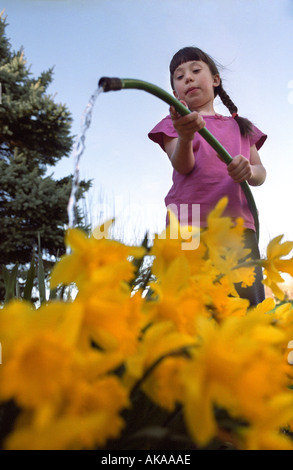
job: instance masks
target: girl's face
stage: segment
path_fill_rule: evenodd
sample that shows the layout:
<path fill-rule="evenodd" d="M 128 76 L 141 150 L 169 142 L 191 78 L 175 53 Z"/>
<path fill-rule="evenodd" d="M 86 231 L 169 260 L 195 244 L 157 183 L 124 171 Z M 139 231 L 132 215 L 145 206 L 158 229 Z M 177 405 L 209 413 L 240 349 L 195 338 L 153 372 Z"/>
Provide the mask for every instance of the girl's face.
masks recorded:
<path fill-rule="evenodd" d="M 178 66 L 173 75 L 174 89 L 174 95 L 177 99 L 185 101 L 191 111 L 199 111 L 203 109 L 207 109 L 213 107 L 214 95 L 214 88 L 220 84 L 220 74 L 212 75 L 208 66 L 204 61 L 189 61 Z"/>

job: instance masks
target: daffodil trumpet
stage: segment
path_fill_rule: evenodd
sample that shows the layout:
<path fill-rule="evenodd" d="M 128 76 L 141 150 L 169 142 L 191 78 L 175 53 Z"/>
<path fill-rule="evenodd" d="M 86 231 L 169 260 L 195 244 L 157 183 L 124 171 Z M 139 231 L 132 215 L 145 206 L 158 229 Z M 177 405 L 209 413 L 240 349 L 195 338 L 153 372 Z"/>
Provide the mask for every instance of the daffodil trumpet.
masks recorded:
<path fill-rule="evenodd" d="M 151 83 L 142 80 L 132 79 L 126 79 L 103 77 L 99 80 L 98 85 L 104 92 L 113 91 L 117 91 L 123 89 L 139 89 L 147 92 L 157 97 L 170 105 L 174 106 L 177 112 L 184 116 L 190 113 L 189 109 L 173 96 L 161 88 Z M 206 140 L 217 153 L 219 157 L 228 165 L 232 161 L 232 157 L 227 151 L 205 126 L 204 128 L 199 131 L 200 135 Z M 258 213 L 253 196 L 247 181 L 240 183 L 247 200 L 248 204 L 253 216 L 256 230 L 257 237 L 259 240 L 259 224 Z"/>

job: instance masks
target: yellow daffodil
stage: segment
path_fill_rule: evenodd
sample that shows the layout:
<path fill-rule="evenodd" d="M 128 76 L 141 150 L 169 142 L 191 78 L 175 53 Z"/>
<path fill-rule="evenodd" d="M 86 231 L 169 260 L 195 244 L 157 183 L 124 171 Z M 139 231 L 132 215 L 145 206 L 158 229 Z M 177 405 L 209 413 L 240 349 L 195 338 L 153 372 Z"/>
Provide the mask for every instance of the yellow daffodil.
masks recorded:
<path fill-rule="evenodd" d="M 255 279 L 255 263 L 248 263 L 250 251 L 250 249 L 244 248 L 244 224 L 241 218 L 237 219 L 235 224 L 230 218 L 222 215 L 228 203 L 228 198 L 222 198 L 208 217 L 208 224 L 207 229 L 202 231 L 201 239 L 208 249 L 208 255 L 213 265 L 217 270 L 220 277 L 227 277 L 231 285 L 231 295 L 238 296 L 234 287 L 234 283 L 241 283 L 242 287 L 251 286 Z M 245 263 L 241 262 L 245 259 Z"/>
<path fill-rule="evenodd" d="M 264 269 L 264 275 L 266 276 L 263 282 L 266 285 L 271 289 L 275 296 L 281 300 L 285 299 L 284 298 L 284 293 L 277 284 L 284 282 L 284 280 L 280 274 L 280 271 L 288 273 L 293 276 L 293 258 L 287 259 L 281 259 L 281 257 L 287 256 L 293 248 L 293 242 L 288 241 L 281 244 L 281 241 L 284 235 L 280 235 L 271 240 L 267 248 L 267 258 L 261 262 Z"/>
<path fill-rule="evenodd" d="M 140 247 L 129 247 L 117 241 L 106 239 L 97 239 L 93 236 L 88 237 L 82 230 L 76 229 L 71 229 L 67 231 L 66 241 L 66 245 L 72 249 L 72 253 L 63 256 L 59 262 L 54 267 L 51 277 L 51 289 L 57 286 L 61 283 L 66 284 L 75 283 L 79 290 L 88 286 L 91 281 L 94 286 L 106 285 L 109 289 L 109 285 L 116 285 L 124 281 L 128 281 L 132 278 L 134 271 L 134 267 L 128 257 L 142 257 L 146 251 Z"/>
<path fill-rule="evenodd" d="M 196 442 L 203 446 L 207 445 L 210 440 L 217 435 L 218 428 L 214 409 L 215 405 L 228 411 L 232 416 L 240 418 L 248 423 L 263 419 L 268 412 L 271 397 L 275 397 L 284 392 L 288 383 L 288 376 L 289 366 L 284 360 L 281 352 L 284 339 L 282 332 L 274 328 L 269 317 L 261 316 L 252 317 L 248 316 L 239 318 L 231 316 L 219 325 L 206 320 L 200 320 L 200 333 L 202 340 L 202 347 L 195 349 L 193 360 L 187 363 L 184 378 L 186 390 L 186 395 L 183 402 L 186 418 L 190 431 Z"/>
<path fill-rule="evenodd" d="M 154 242 L 150 252 L 150 256 L 154 257 L 152 268 L 154 273 L 157 277 L 161 277 L 168 268 L 169 264 L 178 257 L 186 256 L 197 251 L 199 247 L 200 229 L 197 227 L 181 226 L 178 220 L 172 211 L 168 211 L 170 223 L 162 233 L 155 236 Z"/>
<path fill-rule="evenodd" d="M 60 338 L 53 333 L 44 331 L 38 334 L 25 336 L 17 341 L 12 354 L 8 361 L 5 362 L 1 376 L 2 380 L 0 392 L 3 399 L 15 399 L 21 406 L 28 407 L 37 407 L 48 401 L 55 401 L 59 393 L 60 388 L 64 387 L 70 379 L 69 364 L 70 366 L 72 350 L 61 343 Z"/>
<path fill-rule="evenodd" d="M 284 272 L 293 275 L 293 258 L 287 258 L 293 246 L 293 242 L 281 243 L 282 235 L 273 239 L 268 246 L 266 259 L 257 261 L 249 259 L 250 251 L 244 247 L 244 227 L 242 219 L 233 222 L 223 215 L 228 199 L 223 198 L 209 215 L 207 227 L 203 229 L 181 226 L 173 213 L 169 212 L 170 224 L 155 240 L 149 254 L 152 264 L 152 275 L 145 291 L 132 290 L 131 282 L 135 273 L 134 258 L 143 258 L 146 253 L 143 248 L 128 246 L 108 238 L 112 220 L 96 228 L 90 236 L 78 229 L 67 230 L 66 244 L 70 251 L 55 265 L 51 277 L 51 288 L 74 283 L 79 294 L 71 301 L 50 300 L 37 308 L 26 302 L 13 300 L 0 308 L 0 340 L 2 348 L 2 363 L 0 367 L 0 405 L 13 400 L 20 411 L 11 431 L 3 442 L 3 448 L 14 450 L 104 449 L 109 439 L 116 439 L 119 447 L 119 437 L 124 425 L 126 435 L 128 422 L 123 420 L 121 413 L 127 408 L 126 416 L 132 417 L 132 400 L 138 391 L 166 412 L 173 412 L 177 404 L 182 405 L 184 420 L 189 434 L 198 446 L 204 448 L 214 439 L 229 439 L 238 449 L 253 450 L 293 449 L 292 441 L 281 431 L 283 427 L 293 428 L 293 370 L 289 358 L 293 337 L 293 309 L 291 301 L 285 301 L 279 285 L 283 280 L 280 273 Z M 266 283 L 278 299 L 268 298 L 254 308 L 249 307 L 248 300 L 240 298 L 234 284 L 240 281 L 244 287 L 253 285 L 255 264 L 263 266 Z M 222 428 L 222 415 L 232 425 Z"/>
<path fill-rule="evenodd" d="M 293 400 L 292 393 L 285 392 L 279 394 L 271 399 L 267 405 L 266 409 L 266 413 L 263 413 L 260 419 L 255 419 L 251 425 L 241 431 L 240 436 L 242 440 L 241 447 L 244 450 L 293 450 L 293 443 L 289 436 L 284 432 L 284 428 L 292 421 L 293 415 Z"/>
<path fill-rule="evenodd" d="M 186 334 L 193 335 L 196 333 L 195 320 L 198 315 L 205 313 L 204 299 L 200 291 L 194 284 L 190 283 L 189 276 L 190 275 L 188 262 L 184 256 L 180 256 L 172 261 L 165 270 L 158 282 L 150 284 L 154 291 L 158 296 L 158 300 L 153 302 L 151 314 L 152 321 L 156 322 L 165 321 L 172 321 L 178 331 Z"/>
<path fill-rule="evenodd" d="M 16 428 L 5 441 L 5 448 L 16 450 L 72 450 L 92 448 L 105 445 L 108 439 L 117 437 L 124 425 L 119 413 L 128 404 L 128 400 L 126 391 L 115 377 L 108 376 L 91 383 L 82 383 L 77 380 L 73 383 L 63 404 L 63 413 L 52 416 L 50 420 L 42 424 L 34 422 L 29 423 L 25 421 Z"/>
<path fill-rule="evenodd" d="M 143 313 L 142 308 L 143 300 L 139 294 L 131 296 L 120 291 L 114 290 L 110 291 L 103 289 L 81 302 L 83 310 L 83 320 L 82 341 L 83 345 L 90 347 L 90 339 L 99 347 L 107 351 L 119 351 L 125 355 L 132 354 L 136 349 L 139 339 L 141 329 L 144 327 L 148 320 L 148 316 Z"/>
<path fill-rule="evenodd" d="M 182 369 L 185 365 L 187 358 L 178 356 L 179 357 L 168 357 L 163 360 L 145 380 L 142 385 L 143 390 L 151 400 L 162 408 L 171 412 L 174 411 L 175 405 L 183 400 L 184 388 L 182 382 Z"/>
<path fill-rule="evenodd" d="M 154 366 L 154 364 L 164 356 L 175 353 L 187 347 L 187 348 L 193 346 L 195 342 L 194 338 L 185 334 L 178 333 L 171 322 L 166 322 L 153 325 L 148 328 L 145 333 L 136 353 L 128 358 L 126 361 L 126 374 L 124 378 L 125 385 L 130 388 L 139 380 L 148 369 Z"/>
<path fill-rule="evenodd" d="M 207 230 L 204 230 L 201 234 L 201 239 L 205 243 L 209 250 L 209 257 L 215 264 L 220 263 L 220 267 L 222 268 L 223 259 L 227 259 L 229 254 L 229 268 L 235 267 L 236 263 L 240 260 L 244 258 L 250 253 L 249 249 L 244 248 L 244 243 L 243 236 L 245 228 L 242 219 L 237 219 L 236 224 L 233 223 L 231 218 L 222 215 L 228 203 L 228 199 L 224 196 L 218 203 L 208 216 L 207 221 Z"/>
<path fill-rule="evenodd" d="M 30 330 L 31 319 L 35 316 L 34 308 L 30 303 L 17 300 L 12 300 L 2 309 L 0 311 L 0 339 L 2 346 L 3 361 L 6 361 L 6 359 L 18 338 L 22 337 L 24 333 Z M 1 367 L 0 372 L 1 374 Z"/>

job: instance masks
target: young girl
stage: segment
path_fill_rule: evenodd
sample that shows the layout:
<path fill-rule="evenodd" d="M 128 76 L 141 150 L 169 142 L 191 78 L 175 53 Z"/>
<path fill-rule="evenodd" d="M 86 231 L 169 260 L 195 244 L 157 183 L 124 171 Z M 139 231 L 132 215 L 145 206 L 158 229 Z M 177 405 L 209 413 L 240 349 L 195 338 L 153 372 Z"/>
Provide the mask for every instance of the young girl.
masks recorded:
<path fill-rule="evenodd" d="M 229 199 L 225 214 L 234 219 L 242 216 L 246 229 L 245 233 L 246 245 L 252 250 L 251 255 L 255 260 L 260 257 L 255 230 L 254 220 L 245 196 L 239 183 L 246 180 L 252 186 L 259 186 L 265 181 L 266 173 L 257 151 L 263 144 L 267 137 L 248 120 L 237 115 L 237 108 L 223 88 L 218 68 L 212 58 L 198 48 L 187 47 L 177 51 L 170 64 L 170 77 L 174 96 L 189 108 L 190 114 L 183 117 L 177 113 L 174 107 L 170 106 L 170 114 L 154 127 L 149 134 L 149 138 L 160 145 L 167 154 L 173 167 L 173 184 L 165 199 L 166 206 L 173 204 L 177 205 L 180 223 L 191 223 L 192 204 L 200 204 L 201 227 L 206 226 L 206 217 L 224 195 Z M 251 305 L 255 305 L 265 299 L 261 268 L 256 270 L 256 279 L 254 285 L 245 289 L 236 286 L 238 292 L 241 297 L 249 299 Z M 228 166 L 219 158 L 215 150 L 197 132 L 205 126 L 230 154 L 234 159 Z M 214 100 L 218 95 L 232 116 L 227 117 L 216 113 L 214 109 Z M 183 204 L 188 205 L 188 220 L 182 220 L 179 207 Z"/>

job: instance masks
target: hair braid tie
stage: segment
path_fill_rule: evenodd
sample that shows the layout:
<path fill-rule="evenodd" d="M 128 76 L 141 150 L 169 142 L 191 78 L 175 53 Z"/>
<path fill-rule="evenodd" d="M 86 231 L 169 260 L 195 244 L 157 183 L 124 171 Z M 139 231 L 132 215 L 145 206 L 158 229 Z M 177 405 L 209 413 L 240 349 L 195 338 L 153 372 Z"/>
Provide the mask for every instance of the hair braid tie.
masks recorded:
<path fill-rule="evenodd" d="M 249 135 L 251 133 L 252 129 L 252 124 L 248 119 L 240 117 L 238 114 L 238 109 L 224 89 L 223 90 L 222 81 L 215 91 L 219 96 L 223 103 L 228 109 L 231 115 L 237 122 L 239 126 L 241 134 L 245 136 Z"/>

